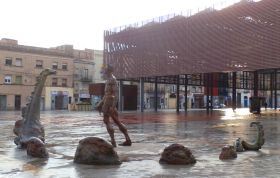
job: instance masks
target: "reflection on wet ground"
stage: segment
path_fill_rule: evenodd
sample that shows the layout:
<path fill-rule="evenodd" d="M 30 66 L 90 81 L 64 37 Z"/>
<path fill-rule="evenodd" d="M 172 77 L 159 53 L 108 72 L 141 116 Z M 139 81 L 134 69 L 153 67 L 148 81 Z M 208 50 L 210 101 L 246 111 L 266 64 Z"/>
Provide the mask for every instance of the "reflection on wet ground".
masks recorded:
<path fill-rule="evenodd" d="M 27 156 L 26 151 L 17 149 L 13 142 L 14 136 L 12 131 L 15 120 L 20 119 L 20 112 L 0 112 L 0 177 L 53 177 L 96 177 L 100 178 L 107 177 L 154 177 L 152 178 L 171 177 L 278 177 L 280 174 L 280 125 L 279 123 L 280 111 L 267 111 L 260 115 L 249 114 L 247 109 L 240 109 L 235 112 L 229 109 L 219 111 L 215 111 L 211 114 L 207 115 L 205 111 L 190 111 L 186 114 L 182 113 L 178 115 L 173 112 L 145 113 L 124 113 L 120 115 L 123 122 L 126 123 L 133 142 L 132 147 L 117 147 L 116 149 L 123 163 L 118 166 L 105 166 L 79 165 L 73 163 L 73 157 L 77 146 L 80 139 L 90 136 L 97 136 L 110 140 L 102 120 L 102 116 L 95 112 L 70 112 L 66 111 L 54 112 L 45 112 L 41 113 L 41 119 L 45 128 L 47 145 L 50 155 L 50 159 L 38 159 Z M 239 153 L 237 159 L 229 161 L 220 161 L 218 158 L 222 147 L 226 144 L 232 144 L 237 137 L 241 137 L 249 141 L 253 141 L 256 135 L 255 128 L 250 128 L 249 125 L 253 121 L 261 121 L 265 130 L 265 138 L 266 142 L 261 150 L 257 152 L 247 152 Z M 173 143 L 180 143 L 190 148 L 197 159 L 197 164 L 190 166 L 164 166 L 157 163 L 164 148 Z M 116 139 L 119 143 L 123 141 L 123 136 L 115 127 L 116 135 Z"/>

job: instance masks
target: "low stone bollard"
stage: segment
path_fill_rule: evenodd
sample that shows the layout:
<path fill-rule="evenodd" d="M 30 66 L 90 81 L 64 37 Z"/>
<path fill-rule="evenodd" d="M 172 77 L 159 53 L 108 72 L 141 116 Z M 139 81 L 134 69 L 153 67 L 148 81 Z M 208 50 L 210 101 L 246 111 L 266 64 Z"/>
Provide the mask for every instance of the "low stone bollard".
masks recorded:
<path fill-rule="evenodd" d="M 112 145 L 108 142 L 100 138 L 96 137 L 88 137 L 79 141 L 79 144 L 76 150 L 74 161 L 76 163 L 82 164 L 97 165 L 117 165 L 121 164 L 121 161 L 120 161 L 116 151 L 114 150 Z"/>
<path fill-rule="evenodd" d="M 48 158 L 49 156 L 49 155 L 46 148 L 44 143 L 38 138 L 34 137 L 32 137 L 27 143 L 27 148 L 26 146 L 27 152 L 27 154 L 33 157 L 44 158 Z"/>
<path fill-rule="evenodd" d="M 159 161 L 160 164 L 168 164 L 183 165 L 192 164 L 196 163 L 196 160 L 192 154 L 192 153 L 188 148 L 183 146 L 184 145 L 176 144 L 172 144 L 164 149 L 164 150 Z"/>
<path fill-rule="evenodd" d="M 219 159 L 222 160 L 234 159 L 237 158 L 237 154 L 234 148 L 235 147 L 231 145 L 227 145 L 223 147 L 221 152 L 219 156 Z"/>

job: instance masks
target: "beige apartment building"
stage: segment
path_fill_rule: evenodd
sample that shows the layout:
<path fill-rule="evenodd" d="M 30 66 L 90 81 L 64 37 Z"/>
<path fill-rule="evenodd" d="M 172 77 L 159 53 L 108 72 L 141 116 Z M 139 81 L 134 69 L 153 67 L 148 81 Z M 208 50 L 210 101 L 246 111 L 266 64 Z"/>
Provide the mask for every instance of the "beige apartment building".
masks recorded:
<path fill-rule="evenodd" d="M 44 89 L 41 96 L 41 109 L 51 110 L 52 109 L 67 109 L 68 103 L 73 102 L 73 68 L 74 70 L 73 46 L 69 45 L 62 46 L 59 48 L 43 48 L 20 45 L 19 46 L 17 40 L 3 39 L 0 42 L 0 110 L 19 110 L 26 105 L 33 90 L 38 76 L 43 69 L 48 68 L 54 69 L 57 71 L 56 75 L 52 75 L 47 78 Z"/>
<path fill-rule="evenodd" d="M 86 50 L 74 50 L 74 97 L 75 103 L 86 102 L 90 103 L 89 102 L 91 101 L 91 97 L 89 93 L 89 84 L 93 82 L 94 76 L 94 69 L 95 65 L 94 58 L 94 50 L 88 49 L 84 49 Z"/>
<path fill-rule="evenodd" d="M 94 68 L 93 83 L 102 83 L 106 82 L 102 79 L 101 74 L 101 70 L 103 63 L 103 50 L 94 50 Z"/>

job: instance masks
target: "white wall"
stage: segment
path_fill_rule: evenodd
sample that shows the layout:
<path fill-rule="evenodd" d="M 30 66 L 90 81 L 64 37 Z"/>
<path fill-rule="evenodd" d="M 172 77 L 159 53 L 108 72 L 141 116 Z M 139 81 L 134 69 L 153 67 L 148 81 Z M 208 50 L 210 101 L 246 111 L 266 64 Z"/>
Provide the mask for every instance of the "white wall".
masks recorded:
<path fill-rule="evenodd" d="M 96 83 L 103 83 L 104 81 L 101 77 L 101 73 L 100 73 L 102 65 L 103 65 L 103 50 L 94 50 L 94 61 L 95 65 L 94 66 L 95 68 L 94 73 L 94 77 L 93 82 Z"/>

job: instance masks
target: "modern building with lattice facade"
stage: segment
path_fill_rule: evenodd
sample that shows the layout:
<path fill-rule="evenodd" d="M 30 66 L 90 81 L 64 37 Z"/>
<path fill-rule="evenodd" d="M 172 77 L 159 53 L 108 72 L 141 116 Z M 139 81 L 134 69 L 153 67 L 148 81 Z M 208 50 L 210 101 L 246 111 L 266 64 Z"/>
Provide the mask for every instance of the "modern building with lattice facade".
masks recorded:
<path fill-rule="evenodd" d="M 214 105 L 213 96 L 225 96 L 227 104 L 235 108 L 239 105 L 239 101 L 247 101 L 249 96 L 262 96 L 264 102 L 266 102 L 272 107 L 277 108 L 278 98 L 278 91 L 280 88 L 280 75 L 279 71 L 280 65 L 280 0 L 244 0 L 223 8 L 217 9 L 213 7 L 194 13 L 189 10 L 185 15 L 184 13 L 165 16 L 146 21 L 128 25 L 110 30 L 104 31 L 104 56 L 105 62 L 114 66 L 117 78 L 121 81 L 138 81 L 141 94 L 144 83 L 154 83 L 155 87 L 155 98 L 157 98 L 157 84 L 175 84 L 177 87 L 176 95 L 179 96 L 179 89 L 182 84 L 184 87 L 193 86 L 202 86 L 205 94 L 205 107 L 208 109 Z M 143 93 L 140 98 L 140 106 L 142 111 L 144 103 Z M 179 108 L 179 97 L 177 97 L 177 112 Z M 155 99 L 155 106 L 157 106 L 158 99 Z M 185 96 L 187 96 L 187 91 L 185 88 Z"/>

